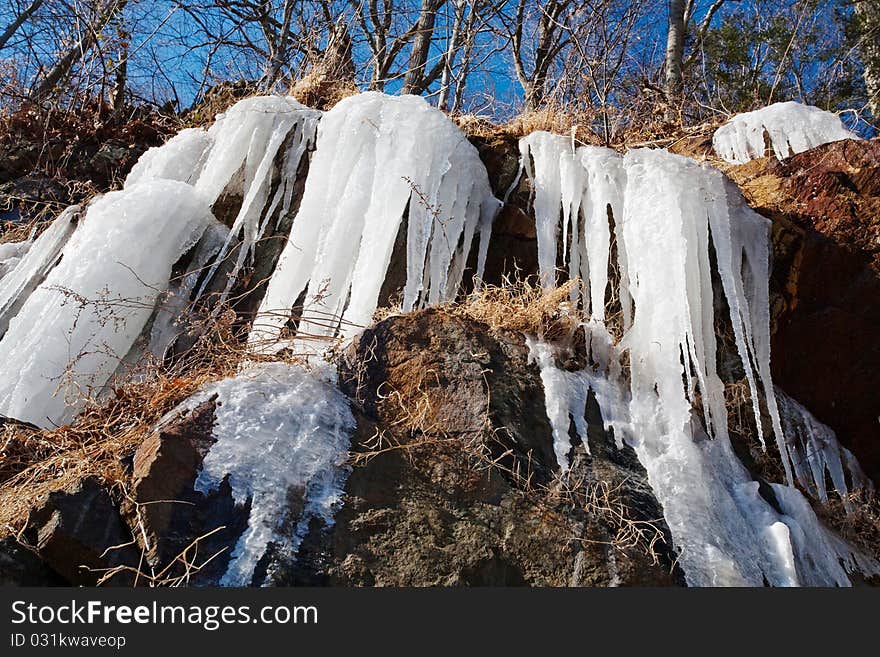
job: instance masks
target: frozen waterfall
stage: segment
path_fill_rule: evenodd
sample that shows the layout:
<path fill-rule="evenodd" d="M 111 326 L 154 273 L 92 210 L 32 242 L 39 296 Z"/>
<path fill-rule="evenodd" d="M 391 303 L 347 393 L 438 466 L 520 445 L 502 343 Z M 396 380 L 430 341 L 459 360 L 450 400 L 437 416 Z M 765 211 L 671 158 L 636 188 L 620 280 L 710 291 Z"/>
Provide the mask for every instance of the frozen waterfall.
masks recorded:
<path fill-rule="evenodd" d="M 529 349 L 540 366 L 560 467 L 567 469 L 568 431 L 572 420 L 585 443 L 586 429 L 579 425 L 590 390 L 596 397 L 608 429 L 635 449 L 665 513 L 687 581 L 693 585 L 748 585 L 849 584 L 841 566 L 877 573 L 880 566 L 838 538 L 813 540 L 821 524 L 807 501 L 792 485 L 789 440 L 784 433 L 770 377 L 769 299 L 769 222 L 749 209 L 736 189 L 716 170 L 662 150 L 638 149 L 621 156 L 604 149 L 574 146 L 568 138 L 536 132 L 521 140 L 522 165 L 533 186 L 541 279 L 546 286 L 556 285 L 559 241 L 563 244 L 563 268 L 585 280 L 583 323 L 594 364 L 582 372 L 560 372 L 554 365 L 552 346 L 530 338 Z M 774 487 L 781 513 L 759 493 L 759 486 L 734 453 L 729 438 L 723 385 L 716 368 L 716 341 L 710 242 L 715 251 L 718 275 L 728 305 L 737 348 L 750 389 L 759 440 L 763 434 L 759 399 L 764 398 L 789 483 Z M 605 324 L 606 300 L 619 297 L 624 333 L 615 345 Z M 831 447 L 813 460 L 839 474 L 840 449 Z M 609 282 L 610 239 L 616 240 L 617 283 Z"/>
<path fill-rule="evenodd" d="M 403 311 L 453 298 L 460 285 L 475 233 L 481 234 L 477 276 L 481 276 L 492 219 L 498 207 L 476 149 L 444 114 L 417 96 L 393 97 L 378 93 L 365 93 L 344 99 L 322 117 L 301 205 L 290 235 L 254 323 L 250 341 L 255 350 L 270 353 L 293 346 L 299 351 L 316 351 L 312 338 L 348 337 L 371 321 L 404 217 L 406 236 L 406 273 L 402 301 Z M 295 343 L 283 334 L 291 309 L 304 294 L 304 305 Z"/>

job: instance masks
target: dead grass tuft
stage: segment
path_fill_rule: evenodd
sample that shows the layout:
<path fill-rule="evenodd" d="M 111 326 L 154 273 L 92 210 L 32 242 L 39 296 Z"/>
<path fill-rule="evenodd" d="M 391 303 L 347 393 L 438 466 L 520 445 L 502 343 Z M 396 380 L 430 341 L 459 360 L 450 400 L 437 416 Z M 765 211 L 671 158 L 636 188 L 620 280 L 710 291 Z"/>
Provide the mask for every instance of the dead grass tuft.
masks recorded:
<path fill-rule="evenodd" d="M 565 109 L 560 105 L 551 103 L 540 109 L 523 113 L 510 120 L 504 127 L 506 131 L 518 137 L 523 137 L 535 131 L 544 131 L 564 135 L 572 135 L 579 143 L 592 145 L 601 145 L 602 141 L 599 136 L 594 133 L 590 127 L 596 119 L 596 113 L 573 113 Z"/>
<path fill-rule="evenodd" d="M 845 502 L 839 498 L 832 498 L 826 505 L 816 505 L 818 514 L 822 520 L 850 543 L 880 561 L 880 498 L 875 491 L 860 490 L 850 494 Z"/>
<path fill-rule="evenodd" d="M 341 79 L 336 79 L 326 74 L 321 67 L 315 67 L 291 86 L 289 93 L 299 102 L 308 107 L 324 111 L 329 110 L 340 101 L 361 92 L 353 80 Z"/>
<path fill-rule="evenodd" d="M 505 279 L 501 285 L 481 285 L 459 302 L 451 304 L 446 308 L 451 314 L 484 323 L 494 329 L 519 332 L 548 339 L 557 339 L 563 336 L 570 337 L 580 324 L 576 303 L 571 301 L 572 292 L 580 286 L 580 281 L 572 279 L 559 287 L 548 290 L 540 286 L 532 279 Z"/>

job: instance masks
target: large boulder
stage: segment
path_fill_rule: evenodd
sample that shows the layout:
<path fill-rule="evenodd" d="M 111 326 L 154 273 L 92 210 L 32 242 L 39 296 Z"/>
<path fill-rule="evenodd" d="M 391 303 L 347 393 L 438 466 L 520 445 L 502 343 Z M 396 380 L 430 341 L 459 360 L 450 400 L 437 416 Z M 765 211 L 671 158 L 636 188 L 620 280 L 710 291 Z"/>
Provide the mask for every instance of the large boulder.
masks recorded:
<path fill-rule="evenodd" d="M 90 476 L 75 481 L 65 489 L 53 492 L 39 505 L 31 510 L 23 536 L 45 563 L 73 585 L 94 585 L 99 582 L 111 585 L 128 585 L 133 584 L 141 553 L 135 546 L 131 535 L 108 491 L 97 477 Z"/>
<path fill-rule="evenodd" d="M 573 442 L 575 464 L 567 476 L 559 476 L 538 368 L 529 362 L 523 336 L 491 329 L 486 325 L 437 309 L 389 318 L 364 332 L 347 354 L 340 373 L 341 385 L 356 405 L 358 425 L 353 441 L 354 466 L 346 486 L 346 500 L 330 529 L 315 522 L 294 563 L 274 583 L 299 584 L 422 586 L 431 585 L 648 585 L 680 583 L 660 508 L 646 483 L 646 476 L 631 450 L 617 450 L 603 429 L 595 401 L 585 411 L 591 420 L 590 443 L 592 458 Z M 625 539 L 633 529 L 640 540 Z"/>
<path fill-rule="evenodd" d="M 147 563 L 166 580 L 186 573 L 190 582 L 196 584 L 215 584 L 225 571 L 231 550 L 246 527 L 249 510 L 248 504 L 236 504 L 227 480 L 217 490 L 204 494 L 194 488 L 203 459 L 215 441 L 213 434 L 215 402 L 211 399 L 190 410 L 184 410 L 170 418 L 141 444 L 135 453 L 132 466 L 130 499 L 124 508 L 125 517 L 131 527 L 135 528 L 139 544 L 144 551 Z"/>

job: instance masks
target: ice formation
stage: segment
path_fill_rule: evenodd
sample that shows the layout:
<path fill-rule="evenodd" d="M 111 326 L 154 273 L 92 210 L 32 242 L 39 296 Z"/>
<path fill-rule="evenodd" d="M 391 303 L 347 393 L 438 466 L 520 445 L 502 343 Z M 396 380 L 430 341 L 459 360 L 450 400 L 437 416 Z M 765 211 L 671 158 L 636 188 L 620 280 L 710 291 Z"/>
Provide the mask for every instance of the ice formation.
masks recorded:
<path fill-rule="evenodd" d="M 301 159 L 313 142 L 320 112 L 305 107 L 292 98 L 276 96 L 262 96 L 245 99 L 237 103 L 224 114 L 219 115 L 207 135 L 212 143 L 194 184 L 197 191 L 212 206 L 224 194 L 239 194 L 242 199 L 240 208 L 233 222 L 227 239 L 216 259 L 218 264 L 226 256 L 234 238 L 242 237 L 233 268 L 222 297 L 227 295 L 246 260 L 268 227 L 268 223 L 279 208 L 281 217 L 288 212 Z M 280 152 L 280 184 L 270 200 L 273 168 Z M 191 137 L 187 150 L 197 151 L 199 141 Z"/>
<path fill-rule="evenodd" d="M 561 234 L 569 275 L 588 278 L 583 306 L 584 326 L 593 364 L 581 373 L 556 370 L 551 346 L 531 338 L 529 348 L 540 367 L 557 456 L 563 469 L 567 468 L 568 432 L 571 421 L 586 444 L 586 430 L 581 423 L 588 394 L 592 391 L 619 445 L 624 441 L 635 449 L 665 514 L 688 582 L 693 585 L 748 585 L 849 584 L 841 565 L 876 573 L 880 566 L 839 539 L 815 539 L 819 520 L 792 483 L 784 435 L 769 373 L 769 222 L 749 209 L 736 189 L 714 170 L 662 150 L 637 149 L 622 156 L 589 147 L 575 148 L 569 139 L 540 133 L 522 139 L 523 166 L 534 187 L 540 268 L 544 285 L 556 284 L 557 243 Z M 761 427 L 759 394 L 764 392 L 771 423 L 790 480 L 775 497 L 787 504 L 782 515 L 759 492 L 759 486 L 736 456 L 729 440 L 723 385 L 717 372 L 710 238 L 716 254 L 717 269 L 730 312 L 737 347 L 754 401 L 755 422 Z M 619 295 L 625 333 L 616 345 L 604 323 L 606 299 Z M 608 290 L 609 241 L 615 238 L 620 289 Z M 833 455 L 826 455 L 824 463 L 836 468 Z M 697 401 L 703 410 L 699 418 L 694 409 Z M 620 364 L 628 356 L 628 373 Z"/>
<path fill-rule="evenodd" d="M 5 333 L 11 319 L 18 311 L 26 299 L 56 263 L 62 249 L 74 231 L 81 206 L 75 205 L 66 208 L 34 242 L 27 252 L 10 272 L 0 280 L 0 339 Z"/>
<path fill-rule="evenodd" d="M 724 125 L 716 130 L 713 136 L 713 147 L 718 156 L 731 163 L 744 163 L 756 158 L 765 157 L 765 134 L 769 136 L 770 144 L 777 159 L 782 160 L 793 154 L 802 152 L 826 143 L 847 139 L 858 139 L 857 135 L 847 129 L 837 115 L 814 107 L 791 101 L 778 103 L 753 111 L 736 115 Z"/>
<path fill-rule="evenodd" d="M 459 287 L 475 232 L 480 231 L 479 277 L 484 263 L 491 221 L 498 206 L 477 151 L 447 117 L 416 96 L 392 97 L 377 93 L 365 93 L 342 100 L 322 117 L 301 204 L 290 237 L 267 289 L 250 337 L 253 349 L 272 352 L 292 345 L 281 337 L 293 306 L 305 291 L 303 315 L 298 327 L 299 348 L 309 351 L 308 338 L 347 337 L 368 323 L 375 309 L 403 220 L 406 215 L 406 275 L 402 303 L 404 310 L 453 297 Z"/>
<path fill-rule="evenodd" d="M 199 128 L 189 128 L 182 131 L 161 146 L 152 148 L 145 152 L 132 168 L 125 181 L 125 188 L 141 182 L 155 180 L 173 180 L 193 184 L 198 178 L 213 141 L 211 135 Z"/>
<path fill-rule="evenodd" d="M 313 517 L 332 525 L 334 512 L 340 501 L 348 471 L 346 463 L 354 421 L 347 398 L 335 386 L 335 370 L 321 369 L 309 371 L 300 366 L 282 363 L 265 363 L 251 366 L 238 375 L 210 385 L 185 403 L 185 408 L 192 408 L 216 395 L 216 421 L 213 431 L 217 441 L 206 456 L 195 489 L 205 492 L 216 489 L 228 474 L 235 502 L 242 504 L 251 500 L 249 524 L 232 552 L 229 566 L 221 581 L 222 585 L 243 586 L 251 584 L 255 567 L 271 541 L 289 556 L 294 555 Z M 290 492 L 304 496 L 304 508 L 298 518 L 288 518 Z"/>
<path fill-rule="evenodd" d="M 94 201 L 61 252 L 61 260 L 29 295 L 9 323 L 8 329 L 0 342 L 0 413 L 44 427 L 67 423 L 86 397 L 101 389 L 140 334 L 152 314 L 159 294 L 167 288 L 173 264 L 196 243 L 213 219 L 207 206 L 188 184 L 166 180 L 138 183 L 123 191 L 112 192 Z M 31 274 L 48 266 L 43 256 L 52 251 L 67 227 L 59 217 L 42 255 L 35 253 L 34 269 L 23 259 L 27 272 L 20 280 L 33 280 Z"/>
<path fill-rule="evenodd" d="M 804 407 L 781 390 L 777 391 L 788 453 L 798 482 L 802 487 L 823 502 L 828 502 L 827 476 L 831 479 L 834 489 L 847 505 L 850 489 L 871 488 L 872 484 L 865 475 L 853 454 L 839 443 L 834 431 L 820 422 Z"/>
<path fill-rule="evenodd" d="M 12 271 L 26 254 L 33 243 L 33 232 L 29 238 L 22 241 L 14 242 L 0 243 L 0 281 L 7 274 Z"/>

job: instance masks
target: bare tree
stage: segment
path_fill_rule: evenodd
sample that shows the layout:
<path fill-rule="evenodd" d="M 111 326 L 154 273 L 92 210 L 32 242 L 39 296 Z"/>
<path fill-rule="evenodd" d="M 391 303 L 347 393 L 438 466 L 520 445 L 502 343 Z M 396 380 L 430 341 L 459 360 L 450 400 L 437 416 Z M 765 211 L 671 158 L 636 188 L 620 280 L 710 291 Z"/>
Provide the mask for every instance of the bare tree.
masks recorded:
<path fill-rule="evenodd" d="M 518 0 L 513 18 L 508 23 L 508 28 L 515 72 L 524 93 L 526 111 L 536 109 L 543 103 L 547 92 L 547 83 L 551 68 L 570 40 L 570 30 L 566 29 L 573 0 L 550 0 L 544 4 L 536 3 L 537 7 L 527 7 L 527 0 Z M 534 39 L 527 32 L 531 21 L 536 22 Z M 529 47 L 534 42 L 534 48 Z"/>
<path fill-rule="evenodd" d="M 683 101 L 684 77 L 685 70 L 693 63 L 714 17 L 726 0 L 716 0 L 710 5 L 698 26 L 693 30 L 695 37 L 690 55 L 685 59 L 684 54 L 689 25 L 694 21 L 695 0 L 668 0 L 668 22 L 665 64 L 665 75 L 664 92 L 667 105 L 666 118 L 667 122 L 677 122 L 678 112 Z"/>
<path fill-rule="evenodd" d="M 37 101 L 45 100 L 56 88 L 58 84 L 68 76 L 76 63 L 83 59 L 99 41 L 101 35 L 116 15 L 120 13 L 125 7 L 127 0 L 105 0 L 99 4 L 93 20 L 86 24 L 83 33 L 77 41 L 65 51 L 52 68 L 35 87 L 31 95 L 31 99 Z"/>
<path fill-rule="evenodd" d="M 665 65 L 665 85 L 664 89 L 667 103 L 666 118 L 669 122 L 674 121 L 682 101 L 683 83 L 683 60 L 685 33 L 685 0 L 668 0 L 668 22 Z"/>
<path fill-rule="evenodd" d="M 441 7 L 445 4 L 446 0 L 422 0 L 421 7 L 415 27 L 415 32 L 408 66 L 403 84 L 402 93 L 409 94 L 419 94 L 425 91 L 440 75 L 443 68 L 443 59 L 441 58 L 436 66 L 430 71 L 426 70 L 430 50 L 432 43 L 437 14 Z"/>
<path fill-rule="evenodd" d="M 4 48 L 9 41 L 21 27 L 43 4 L 44 0 L 33 0 L 30 4 L 23 9 L 10 23 L 0 36 L 0 49 Z"/>
<path fill-rule="evenodd" d="M 868 99 L 868 105 L 875 123 L 880 121 L 880 0 L 855 0 L 855 13 L 859 26 L 859 49 L 863 67 L 863 73 Z"/>

